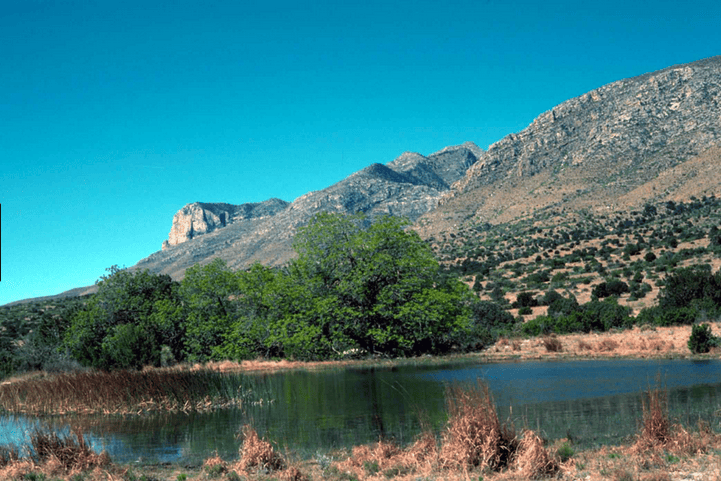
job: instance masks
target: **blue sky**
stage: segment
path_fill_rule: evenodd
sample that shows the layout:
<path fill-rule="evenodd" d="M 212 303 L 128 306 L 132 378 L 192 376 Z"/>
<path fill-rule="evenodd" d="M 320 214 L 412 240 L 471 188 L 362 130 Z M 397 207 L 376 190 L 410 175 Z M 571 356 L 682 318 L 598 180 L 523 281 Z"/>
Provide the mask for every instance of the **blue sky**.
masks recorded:
<path fill-rule="evenodd" d="M 25 0 L 3 3 L 0 12 L 0 142 L 1 261 L 0 304 L 92 284 L 110 265 L 130 266 L 159 249 L 169 232 L 173 214 L 188 202 L 256 202 L 275 197 L 290 201 L 309 191 L 321 189 L 374 162 L 388 163 L 406 150 L 426 154 L 470 140 L 483 148 L 529 124 L 537 115 L 564 101 L 612 81 L 721 54 L 721 2 L 632 2 L 360 1 L 65 1 Z"/>

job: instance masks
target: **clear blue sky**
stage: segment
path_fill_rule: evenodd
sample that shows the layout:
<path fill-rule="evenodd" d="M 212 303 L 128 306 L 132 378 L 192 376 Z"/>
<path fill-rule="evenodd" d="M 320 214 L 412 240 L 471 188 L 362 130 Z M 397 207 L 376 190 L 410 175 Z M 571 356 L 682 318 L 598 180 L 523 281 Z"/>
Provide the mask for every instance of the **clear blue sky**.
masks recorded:
<path fill-rule="evenodd" d="M 92 284 L 111 264 L 130 266 L 159 249 L 169 232 L 174 212 L 193 201 L 243 203 L 277 197 L 290 201 L 309 191 L 321 189 L 374 162 L 388 163 L 406 150 L 426 154 L 469 140 L 484 148 L 529 124 L 537 115 L 563 101 L 610 82 L 721 53 L 721 1 L 677 2 L 639 1 L 608 2 L 390 1 L 75 1 L 26 0 L 1 2 L 0 17 L 0 145 L 1 261 L 0 304 Z"/>

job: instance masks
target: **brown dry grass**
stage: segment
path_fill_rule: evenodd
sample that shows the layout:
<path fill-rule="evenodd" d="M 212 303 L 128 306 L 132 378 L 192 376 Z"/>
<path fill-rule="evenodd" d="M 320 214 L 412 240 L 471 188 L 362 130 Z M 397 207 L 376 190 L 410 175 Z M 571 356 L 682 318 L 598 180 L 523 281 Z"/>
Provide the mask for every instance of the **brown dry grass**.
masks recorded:
<path fill-rule="evenodd" d="M 524 432 L 523 437 L 518 448 L 518 454 L 515 462 L 516 470 L 524 476 L 530 479 L 551 476 L 559 471 L 559 462 L 544 446 L 542 439 L 533 431 L 528 430 Z"/>
<path fill-rule="evenodd" d="M 636 441 L 630 449 L 631 453 L 667 452 L 682 455 L 692 455 L 706 452 L 709 446 L 716 444 L 716 436 L 708 425 L 700 421 L 697 433 L 692 433 L 679 424 L 672 424 L 668 414 L 667 392 L 663 388 L 658 387 L 646 391 L 643 402 L 643 418 L 641 430 L 637 437 Z M 660 386 L 660 378 L 655 382 Z"/>
<path fill-rule="evenodd" d="M 446 429 L 442 436 L 442 441 L 439 456 L 440 465 L 444 468 L 462 468 L 472 466 L 488 467 L 492 469 L 499 469 L 507 466 L 513 457 L 518 446 L 518 442 L 512 427 L 499 421 L 494 402 L 487 385 L 479 381 L 476 387 L 468 388 L 453 386 L 448 388 L 446 396 L 449 419 Z"/>
<path fill-rule="evenodd" d="M 104 372 L 92 371 L 64 373 L 15 379 L 0 385 L 0 407 L 10 412 L 33 414 L 134 414 L 150 411 L 201 411 L 235 403 L 233 399 L 212 399 L 206 395 L 213 383 L 214 373 L 208 372 L 205 376 L 194 373 L 174 370 L 154 369 L 143 371 L 124 371 Z"/>
<path fill-rule="evenodd" d="M 242 429 L 243 444 L 240 449 L 240 460 L 232 467 L 237 471 L 244 472 L 248 472 L 250 468 L 260 469 L 270 471 L 278 471 L 283 469 L 286 463 L 283 458 L 275 449 L 270 442 L 260 438 L 256 430 L 251 425 L 245 425 Z"/>
<path fill-rule="evenodd" d="M 95 453 L 85 441 L 82 432 L 76 431 L 69 435 L 61 436 L 56 433 L 37 430 L 30 434 L 30 445 L 25 456 L 21 458 L 17 449 L 9 446 L 0 446 L 0 479 L 27 479 L 33 473 L 40 473 L 46 477 L 76 477 L 82 473 L 93 472 L 108 479 L 112 479 L 112 475 L 102 469 L 110 467 L 110 458 L 105 451 L 99 454 Z"/>
<path fill-rule="evenodd" d="M 506 339 L 497 341 L 494 345 L 479 353 L 469 356 L 477 358 L 481 362 L 510 360 L 600 358 L 689 358 L 693 356 L 686 345 L 691 333 L 691 326 L 656 327 L 646 326 L 635 326 L 631 329 L 598 333 L 581 333 L 558 335 L 554 338 L 560 343 L 560 350 L 549 350 L 546 345 L 549 338 L 545 337 L 532 338 L 519 341 Z M 721 348 L 714 348 L 706 357 L 717 358 L 721 353 Z M 721 330 L 721 322 L 710 322 L 713 330 Z M 510 349 L 513 343 L 518 345 L 518 349 Z"/>

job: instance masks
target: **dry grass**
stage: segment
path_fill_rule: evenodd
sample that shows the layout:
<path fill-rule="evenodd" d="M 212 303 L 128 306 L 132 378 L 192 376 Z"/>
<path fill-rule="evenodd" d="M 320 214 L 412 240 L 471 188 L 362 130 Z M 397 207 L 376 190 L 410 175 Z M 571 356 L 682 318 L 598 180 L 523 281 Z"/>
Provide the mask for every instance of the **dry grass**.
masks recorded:
<path fill-rule="evenodd" d="M 517 457 L 514 463 L 518 472 L 530 479 L 551 476 L 558 472 L 559 468 L 558 460 L 549 453 L 540 437 L 534 432 L 529 430 L 524 432 L 523 437 L 519 445 Z"/>
<path fill-rule="evenodd" d="M 185 371 L 156 369 L 158 370 L 101 372 L 93 371 L 63 373 L 41 377 L 24 378 L 0 385 L 0 407 L 10 412 L 33 414 L 133 414 L 151 411 L 203 411 L 234 403 L 236 399 L 227 399 L 217 395 L 211 398 L 207 393 L 212 392 L 217 381 L 214 377 L 219 375 L 209 371 L 202 373 Z"/>
<path fill-rule="evenodd" d="M 562 344 L 559 339 L 554 336 L 544 337 L 541 340 L 543 344 L 547 351 L 552 352 L 562 352 L 563 348 Z"/>
<path fill-rule="evenodd" d="M 242 436 L 244 440 L 239 452 L 240 454 L 240 460 L 234 467 L 235 469 L 243 472 L 247 472 L 251 468 L 261 469 L 269 471 L 278 471 L 283 469 L 285 465 L 285 461 L 269 442 L 259 437 L 256 430 L 251 425 L 245 425 L 242 429 Z"/>
<path fill-rule="evenodd" d="M 604 352 L 615 351 L 619 346 L 619 342 L 613 339 L 604 339 L 597 344 L 596 349 L 600 352 Z"/>
<path fill-rule="evenodd" d="M 110 466 L 110 459 L 106 452 L 96 454 L 85 441 L 82 432 L 76 431 L 69 435 L 61 436 L 56 433 L 37 430 L 30 434 L 30 445 L 26 447 L 27 453 L 22 458 L 17 448 L 6 446 L 0 446 L 0 479 L 32 479 L 32 473 L 41 473 L 43 477 L 53 476 L 77 477 L 81 473 L 93 472 L 106 474 L 105 479 L 111 479 L 112 475 L 100 470 Z"/>
<path fill-rule="evenodd" d="M 668 416 L 667 392 L 659 387 L 646 391 L 643 403 L 643 416 L 642 427 L 636 441 L 629 451 L 640 454 L 663 451 L 680 455 L 693 455 L 706 452 L 709 446 L 717 444 L 717 437 L 708 425 L 700 421 L 697 433 L 692 433 L 679 424 L 672 424 Z M 656 383 L 660 385 L 661 380 L 657 379 Z"/>
<path fill-rule="evenodd" d="M 463 468 L 471 466 L 489 467 L 496 470 L 507 466 L 515 453 L 519 443 L 512 428 L 506 424 L 501 424 L 498 418 L 494 402 L 487 385 L 479 381 L 476 387 L 468 388 L 453 386 L 449 387 L 446 395 L 449 417 L 448 424 L 442 438 L 439 461 L 442 468 Z"/>

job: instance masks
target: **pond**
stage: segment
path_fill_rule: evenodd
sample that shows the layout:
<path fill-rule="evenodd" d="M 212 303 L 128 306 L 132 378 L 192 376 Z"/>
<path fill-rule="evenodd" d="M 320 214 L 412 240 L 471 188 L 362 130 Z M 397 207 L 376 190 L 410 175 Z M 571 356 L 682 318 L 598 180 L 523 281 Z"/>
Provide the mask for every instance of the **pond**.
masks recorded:
<path fill-rule="evenodd" d="M 486 364 L 461 363 L 438 366 L 409 366 L 390 368 L 354 368 L 320 371 L 294 371 L 264 374 L 228 375 L 227 380 L 245 391 L 247 402 L 240 408 L 205 413 L 120 416 L 27 418 L 20 416 L 0 416 L 0 444 L 22 442 L 33 425 L 43 424 L 59 430 L 67 430 L 69 425 L 80 426 L 96 449 L 106 449 L 115 462 L 177 462 L 196 464 L 216 452 L 226 459 L 237 457 L 239 442 L 235 437 L 243 424 L 251 423 L 261 435 L 303 456 L 309 456 L 332 449 L 377 441 L 382 436 L 403 444 L 411 442 L 425 425 L 440 432 L 446 420 L 444 389 L 450 383 L 475 383 L 479 378 L 489 385 L 502 420 L 510 419 L 518 430 L 527 427 L 537 430 L 547 439 L 570 438 L 579 446 L 620 443 L 636 432 L 642 415 L 642 391 L 655 386 L 657 377 L 667 390 L 671 417 L 687 425 L 694 425 L 700 417 L 718 430 L 721 410 L 721 361 L 661 360 L 590 360 L 586 361 L 511 362 Z"/>

